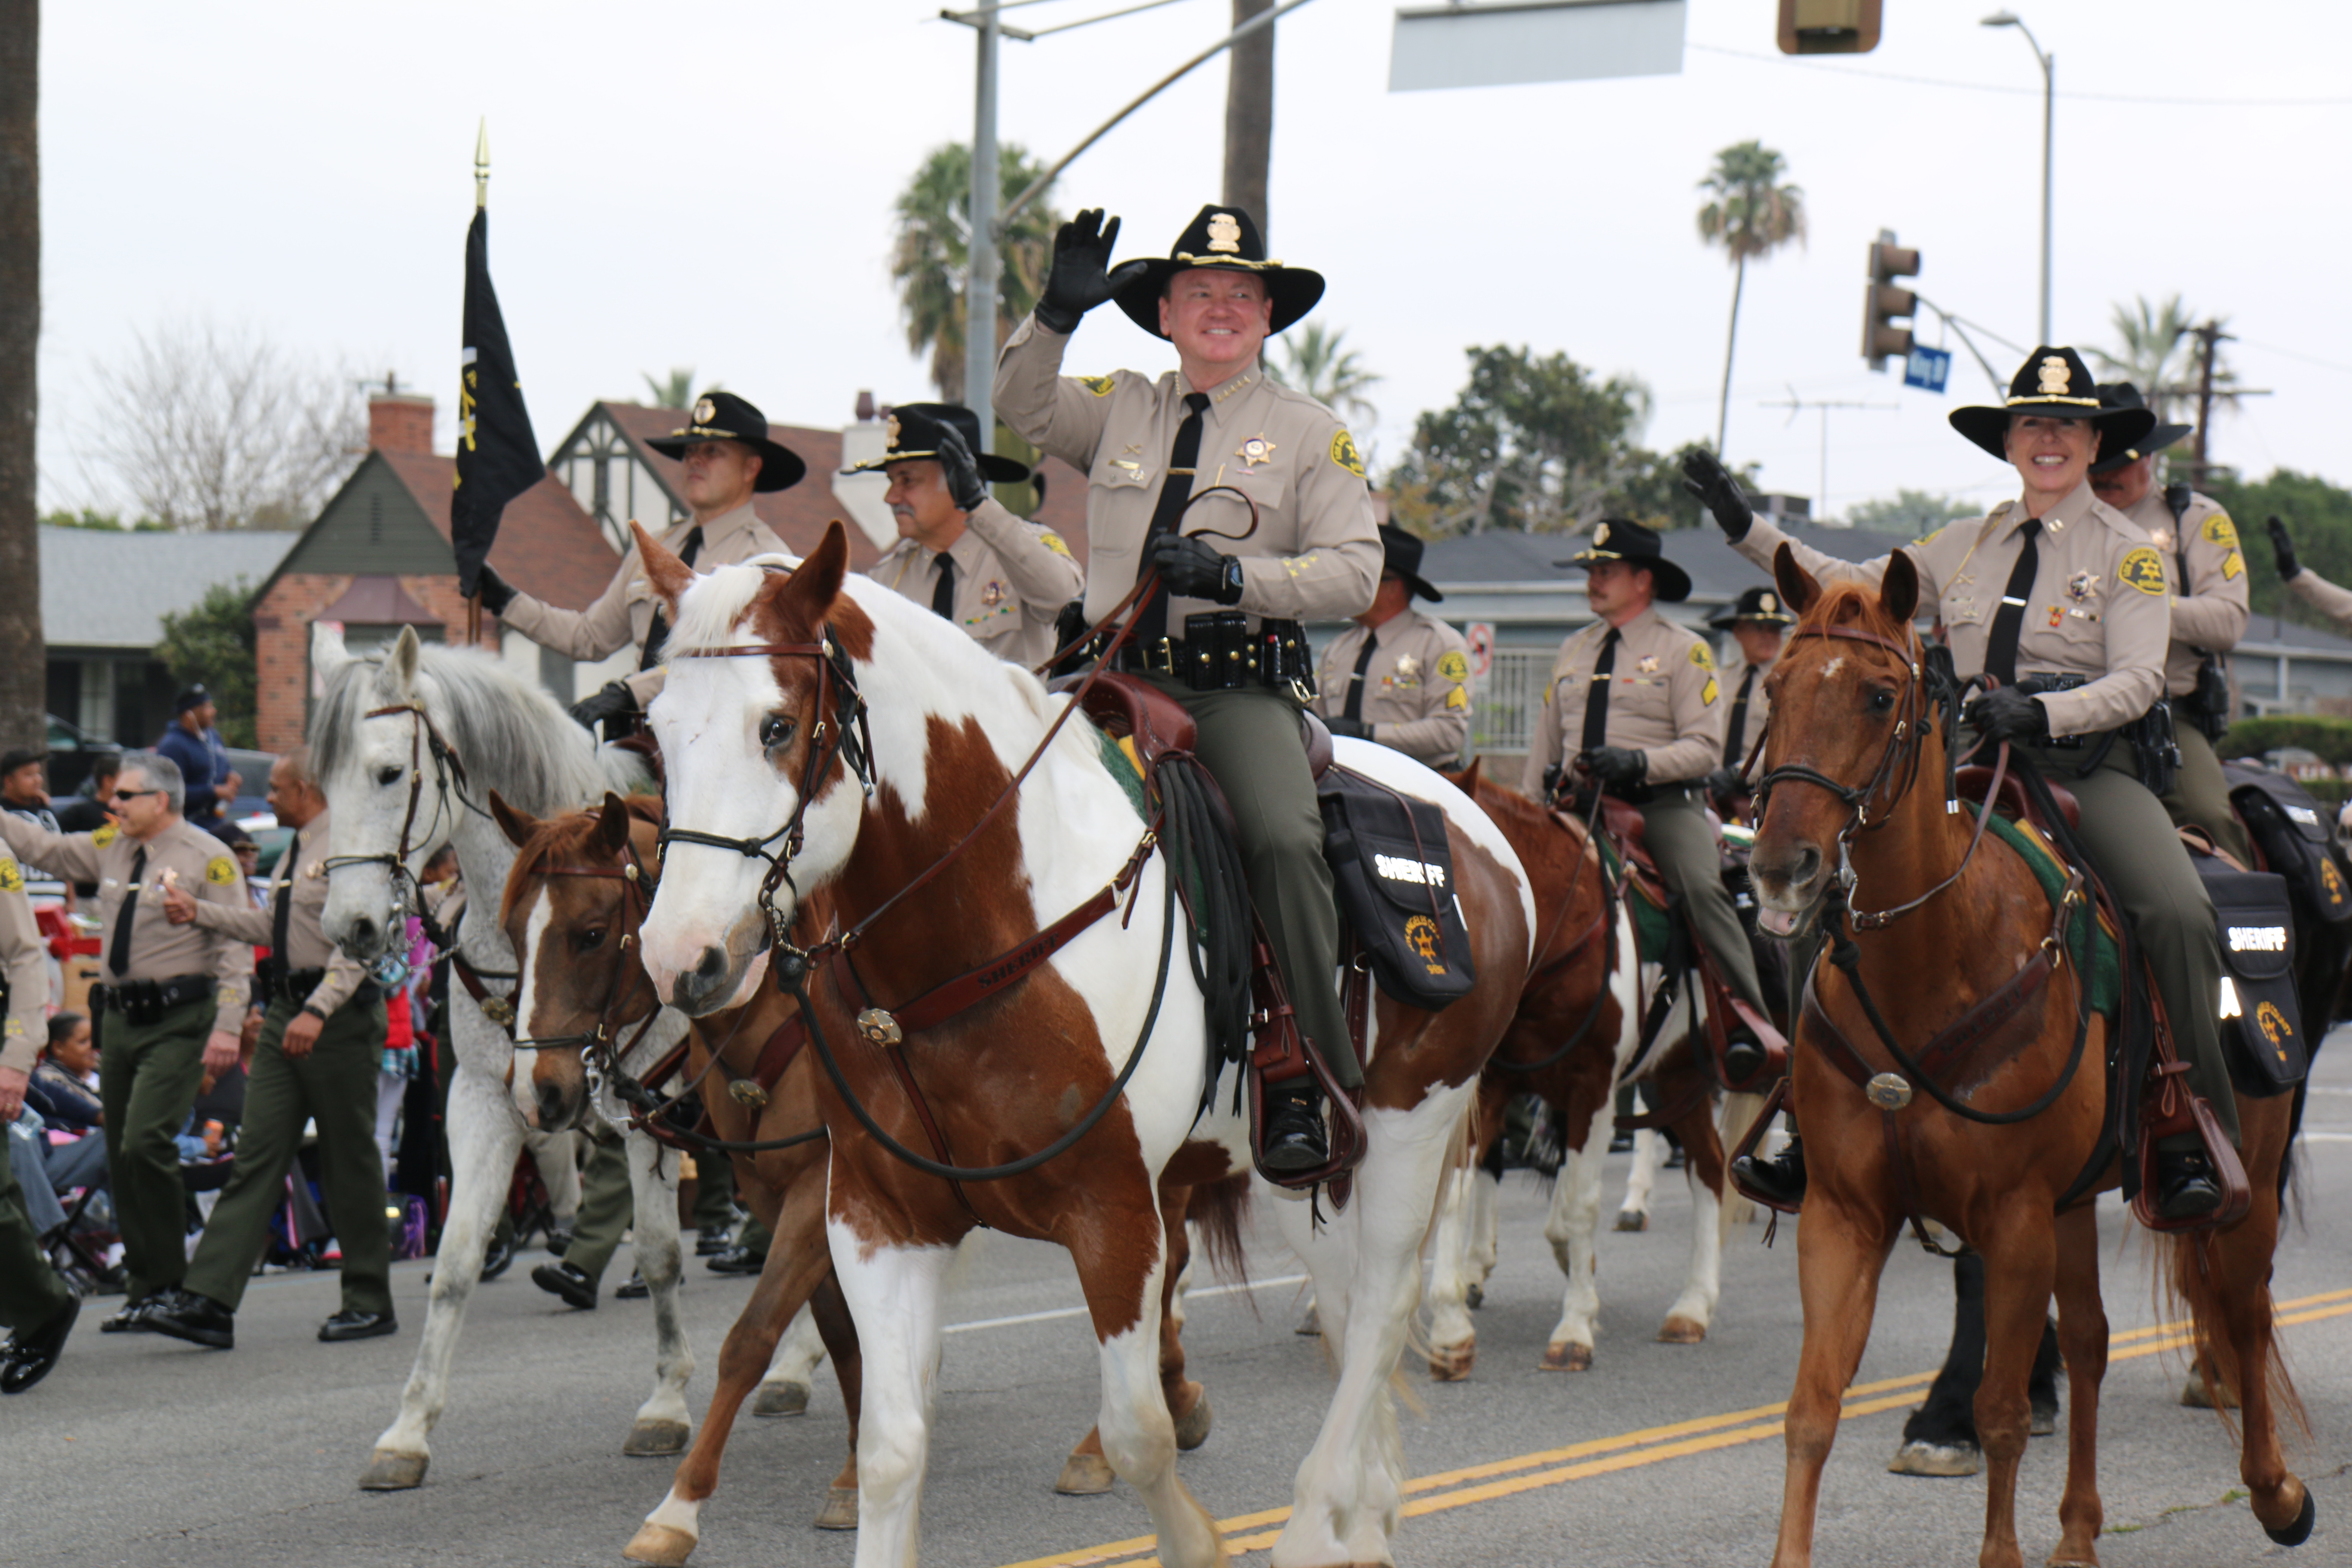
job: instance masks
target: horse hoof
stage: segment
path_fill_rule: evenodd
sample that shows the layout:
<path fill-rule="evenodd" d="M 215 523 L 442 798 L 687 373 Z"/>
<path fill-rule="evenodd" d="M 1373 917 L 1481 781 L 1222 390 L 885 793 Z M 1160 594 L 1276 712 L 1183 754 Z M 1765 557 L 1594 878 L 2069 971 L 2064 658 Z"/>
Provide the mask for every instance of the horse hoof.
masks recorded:
<path fill-rule="evenodd" d="M 1467 1288 L 1465 1298 L 1465 1305 L 1472 1310 L 1481 1310 L 1484 1302 L 1484 1292 L 1483 1284 L 1474 1283 Z"/>
<path fill-rule="evenodd" d="M 1297 1335 L 1305 1337 L 1319 1337 L 1321 1332 L 1318 1310 L 1314 1304 L 1309 1304 L 1298 1321 L 1294 1331 Z"/>
<path fill-rule="evenodd" d="M 1089 1496 L 1105 1494 L 1111 1490 L 1115 1476 L 1106 1458 L 1099 1455 L 1074 1453 L 1068 1458 L 1055 1488 L 1059 1494 L 1073 1496 Z"/>
<path fill-rule="evenodd" d="M 422 1486 L 429 1463 L 429 1455 L 377 1450 L 359 1483 L 361 1489 L 374 1491 L 410 1489 Z"/>
<path fill-rule="evenodd" d="M 625 1550 L 625 1560 L 633 1563 L 656 1565 L 659 1568 L 677 1568 L 685 1563 L 698 1542 L 697 1537 L 672 1527 L 647 1521 L 641 1526 Z"/>
<path fill-rule="evenodd" d="M 2265 1525 L 2265 1532 L 2273 1542 L 2287 1547 L 2299 1546 L 2310 1537 L 2315 1522 L 2315 1500 L 2305 1486 L 2302 1506 L 2294 1520 L 2284 1528 L 2274 1529 Z"/>
<path fill-rule="evenodd" d="M 1541 1370 L 1556 1372 L 1583 1372 L 1591 1370 L 1593 1360 L 1593 1352 L 1591 1346 L 1570 1343 L 1554 1343 L 1548 1346 L 1539 1364 Z"/>
<path fill-rule="evenodd" d="M 859 1521 L 858 1506 L 859 1492 L 856 1487 L 834 1486 L 829 1488 L 827 1499 L 814 1521 L 814 1528 L 831 1531 L 856 1531 Z"/>
<path fill-rule="evenodd" d="M 1694 1344 L 1703 1342 L 1707 1335 L 1706 1326 L 1681 1315 L 1671 1315 L 1664 1322 L 1657 1336 L 1658 1343 Z"/>
<path fill-rule="evenodd" d="M 2184 1407 L 2209 1410 L 2216 1407 L 2213 1386 L 2198 1370 L 2192 1368 L 2184 1385 L 2179 1403 Z M 2220 1407 L 2233 1410 L 2240 1408 L 2240 1403 L 2233 1394 L 2224 1389 Z"/>
<path fill-rule="evenodd" d="M 667 1457 L 684 1452 L 689 1444 L 690 1427 L 684 1422 L 642 1419 L 635 1423 L 622 1451 L 626 1457 Z"/>
<path fill-rule="evenodd" d="M 1902 1443 L 1887 1469 L 1893 1474 L 1936 1478 L 1954 1478 L 1974 1476 L 1983 1471 L 1982 1450 L 1974 1443 L 1937 1444 L 1912 1439 Z"/>
<path fill-rule="evenodd" d="M 1203 1392 L 1185 1415 L 1175 1419 L 1174 1427 L 1177 1445 L 1180 1451 L 1191 1451 L 1201 1447 L 1210 1435 L 1213 1418 L 1209 1401 Z"/>
<path fill-rule="evenodd" d="M 2030 1436 L 2043 1436 L 2054 1435 L 2060 1405 L 2053 1400 L 2046 1403 L 2038 1400 L 2031 1404 L 2029 1431 Z"/>
<path fill-rule="evenodd" d="M 1636 1233 L 1645 1232 L 1649 1226 L 1649 1217 L 1644 1210 L 1622 1210 L 1616 1217 L 1614 1227 L 1617 1232 Z"/>
<path fill-rule="evenodd" d="M 756 1417 L 785 1417 L 803 1415 L 808 1407 L 811 1393 L 808 1384 L 788 1382 L 761 1384 L 756 1391 L 751 1413 Z"/>
<path fill-rule="evenodd" d="M 1434 1348 L 1429 1357 L 1429 1370 L 1433 1381 L 1445 1383 L 1465 1381 L 1469 1375 L 1475 1363 L 1476 1349 L 1475 1338 L 1457 1346 Z"/>

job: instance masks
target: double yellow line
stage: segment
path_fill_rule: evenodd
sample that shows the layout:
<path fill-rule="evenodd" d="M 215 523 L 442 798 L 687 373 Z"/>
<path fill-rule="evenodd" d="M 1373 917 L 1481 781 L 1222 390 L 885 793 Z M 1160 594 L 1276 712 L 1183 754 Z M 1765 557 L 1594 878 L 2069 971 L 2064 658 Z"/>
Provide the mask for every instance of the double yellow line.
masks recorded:
<path fill-rule="evenodd" d="M 1782 1436 L 1788 1404 L 1782 1403 L 1656 1426 L 1422 1477 L 1406 1483 L 1405 1516 L 1415 1517 L 1494 1500 L 1517 1494 Z M 1146 1536 L 1032 1559 L 1005 1568 L 1160 1568 L 1151 1552 L 1157 1538 Z M 1853 1385 L 1845 1394 L 1839 1418 L 1848 1420 L 1906 1406 L 1937 1374 L 1929 1372 Z M 1228 1550 L 1235 1554 L 1271 1547 L 1292 1511 L 1286 1506 L 1235 1516 L 1217 1522 Z M 2110 1336 L 2109 1363 L 2152 1354 L 2189 1343 L 2187 1321 L 2122 1331 Z M 2352 1289 L 2275 1303 L 2275 1325 L 2284 1326 L 2352 1315 Z"/>

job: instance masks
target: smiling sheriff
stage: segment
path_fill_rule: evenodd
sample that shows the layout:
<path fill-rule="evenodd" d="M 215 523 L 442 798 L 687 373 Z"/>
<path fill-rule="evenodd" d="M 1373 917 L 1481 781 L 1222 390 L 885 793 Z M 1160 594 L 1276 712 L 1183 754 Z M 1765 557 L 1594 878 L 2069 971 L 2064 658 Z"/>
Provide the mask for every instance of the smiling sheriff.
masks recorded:
<path fill-rule="evenodd" d="M 846 474 L 881 469 L 889 480 L 885 497 L 902 536 L 868 573 L 873 579 L 949 619 L 1000 659 L 1038 665 L 1055 651 L 1054 634 L 1061 609 L 1084 591 L 1085 574 L 1065 542 L 1052 529 L 1020 518 L 990 496 L 990 484 L 1024 482 L 1032 477 L 1029 468 L 1011 458 L 980 451 L 978 416 L 965 407 L 941 404 L 914 404 L 895 407 L 887 420 L 887 447 L 882 456 L 842 471 Z"/>
<path fill-rule="evenodd" d="M 2194 1091 L 2205 1099 L 2225 1136 L 2237 1142 L 2236 1105 L 2218 1030 L 2222 962 L 2210 899 L 2158 796 L 2169 787 L 2169 725 L 2161 711 L 2171 626 L 2168 561 L 2144 530 L 2095 496 L 2088 472 L 2103 448 L 2116 454 L 2141 445 L 2157 423 L 2149 410 L 2105 405 L 2074 350 L 2041 346 L 2024 362 L 2003 405 L 1956 408 L 1948 419 L 1964 437 L 2017 469 L 2023 493 L 1981 518 L 1953 522 L 1909 548 L 1923 604 L 1944 626 L 1956 673 L 1964 682 L 1982 676 L 1988 689 L 1966 706 L 1967 745 L 2009 741 L 2080 801 L 2079 838 L 2147 955 Z M 1750 510 L 1736 482 L 1709 454 L 1685 458 L 1686 479 L 1738 551 L 1768 572 L 1783 544 L 1815 579 L 1878 587 L 1890 558 L 1845 563 L 1795 542 Z M 2168 1218 L 2188 1221 L 2219 1207 L 2222 1191 L 2195 1134 L 2168 1136 L 2157 1143 L 2157 1207 Z M 1779 1200 L 1802 1197 L 1802 1151 L 1795 1143 L 1772 1162 L 1742 1157 L 1742 1182 Z"/>
<path fill-rule="evenodd" d="M 1350 735 L 1391 747 L 1432 767 L 1454 768 L 1469 736 L 1472 708 L 1467 643 L 1455 628 L 1411 606 L 1413 596 L 1442 602 L 1443 595 L 1419 574 L 1424 542 L 1392 524 L 1379 528 L 1385 557 L 1381 581 L 1372 605 L 1354 617 L 1356 625 L 1327 646 L 1318 668 L 1317 710 L 1334 734 Z"/>
<path fill-rule="evenodd" d="M 1237 207 L 1204 206 L 1166 258 L 1108 266 L 1118 222 L 1091 209 L 1060 228 L 1044 296 L 1002 352 L 992 394 L 1000 416 L 1024 438 L 1089 476 L 1087 618 L 1099 626 L 1150 569 L 1160 576 L 1118 664 L 1183 705 L 1198 723 L 1197 755 L 1232 804 L 1245 876 L 1305 1036 L 1343 1087 L 1360 1083 L 1335 986 L 1339 924 L 1298 714 L 1312 674 L 1301 622 L 1350 618 L 1373 602 L 1383 560 L 1363 465 L 1350 434 L 1322 404 L 1267 379 L 1259 358 L 1265 339 L 1304 318 L 1324 291 L 1321 275 L 1267 258 L 1254 218 Z M 1181 367 L 1154 380 L 1128 370 L 1082 378 L 1060 374 L 1063 354 L 1085 311 L 1112 300 L 1142 330 L 1174 345 Z M 1260 1163 L 1270 1173 L 1298 1174 L 1328 1163 L 1319 1096 L 1305 1078 L 1269 1090 Z"/>

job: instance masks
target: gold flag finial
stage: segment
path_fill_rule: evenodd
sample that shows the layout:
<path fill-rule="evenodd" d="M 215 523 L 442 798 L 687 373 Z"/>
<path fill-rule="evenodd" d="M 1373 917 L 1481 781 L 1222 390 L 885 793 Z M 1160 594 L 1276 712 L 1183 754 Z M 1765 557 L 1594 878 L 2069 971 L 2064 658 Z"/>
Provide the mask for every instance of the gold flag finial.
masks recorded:
<path fill-rule="evenodd" d="M 475 157 L 475 171 L 478 209 L 487 205 L 487 190 L 489 175 L 489 154 L 487 132 L 487 119 L 485 115 L 479 122 Z"/>

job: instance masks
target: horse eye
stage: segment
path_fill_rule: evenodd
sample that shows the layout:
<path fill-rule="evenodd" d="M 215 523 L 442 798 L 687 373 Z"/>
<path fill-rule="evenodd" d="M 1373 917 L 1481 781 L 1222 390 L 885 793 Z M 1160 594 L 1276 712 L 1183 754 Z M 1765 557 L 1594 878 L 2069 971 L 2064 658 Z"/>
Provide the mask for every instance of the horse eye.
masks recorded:
<path fill-rule="evenodd" d="M 781 715 L 770 715 L 762 721 L 760 731 L 761 742 L 764 747 L 774 748 L 787 743 L 797 730 L 796 722 L 791 719 Z"/>
<path fill-rule="evenodd" d="M 397 784 L 403 775 L 404 770 L 396 765 L 387 765 L 378 770 L 376 776 L 378 784 L 388 787 Z"/>
<path fill-rule="evenodd" d="M 1895 693 L 1890 689 L 1881 689 L 1872 693 L 1871 705 L 1874 711 L 1882 712 L 1889 711 L 1894 708 L 1895 698 Z"/>
<path fill-rule="evenodd" d="M 607 933 L 604 928 L 597 927 L 587 929 L 575 934 L 574 942 L 578 950 L 583 952 L 593 951 L 604 945 Z"/>

